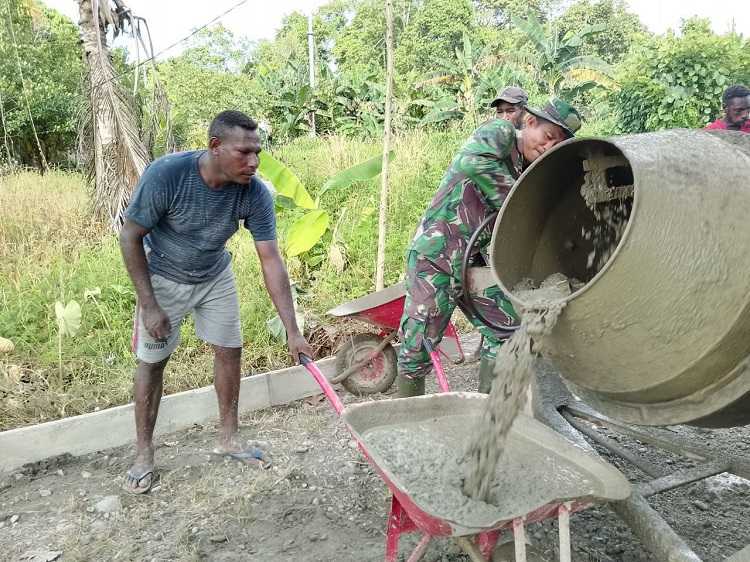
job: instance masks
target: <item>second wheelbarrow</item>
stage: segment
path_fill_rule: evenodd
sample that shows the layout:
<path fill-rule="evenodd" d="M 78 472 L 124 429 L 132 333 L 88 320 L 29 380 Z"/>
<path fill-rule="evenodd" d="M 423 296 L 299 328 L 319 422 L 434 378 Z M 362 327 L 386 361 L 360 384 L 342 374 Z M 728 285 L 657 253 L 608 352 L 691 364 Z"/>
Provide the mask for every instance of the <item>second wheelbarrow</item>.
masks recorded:
<path fill-rule="evenodd" d="M 330 381 L 335 384 L 340 383 L 350 392 L 356 395 L 363 395 L 384 392 L 390 388 L 397 375 L 397 364 L 396 353 L 392 343 L 396 338 L 403 312 L 406 292 L 402 282 L 382 290 L 342 304 L 329 311 L 329 315 L 341 318 L 351 318 L 370 324 L 378 329 L 378 333 L 355 334 L 337 352 L 336 369 L 337 375 Z M 438 357 L 447 358 L 455 363 L 464 361 L 464 355 L 456 328 L 453 323 L 449 323 L 442 341 L 432 354 L 442 391 L 448 390 L 446 381 L 441 379 L 442 368 Z"/>

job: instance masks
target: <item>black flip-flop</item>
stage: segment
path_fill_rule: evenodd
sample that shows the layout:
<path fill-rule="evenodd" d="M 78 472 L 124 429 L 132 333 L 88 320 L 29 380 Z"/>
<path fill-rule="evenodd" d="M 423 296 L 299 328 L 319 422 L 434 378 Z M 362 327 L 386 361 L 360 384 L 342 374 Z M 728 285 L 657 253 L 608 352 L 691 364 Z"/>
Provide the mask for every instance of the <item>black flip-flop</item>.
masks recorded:
<path fill-rule="evenodd" d="M 148 469 L 140 473 L 134 473 L 130 468 L 126 474 L 126 479 L 122 486 L 123 490 L 135 495 L 139 495 L 144 494 L 150 491 L 153 485 L 155 478 L 154 469 Z M 144 479 L 148 478 L 148 483 L 144 486 L 140 485 Z M 134 483 L 136 487 L 130 487 L 128 483 Z"/>

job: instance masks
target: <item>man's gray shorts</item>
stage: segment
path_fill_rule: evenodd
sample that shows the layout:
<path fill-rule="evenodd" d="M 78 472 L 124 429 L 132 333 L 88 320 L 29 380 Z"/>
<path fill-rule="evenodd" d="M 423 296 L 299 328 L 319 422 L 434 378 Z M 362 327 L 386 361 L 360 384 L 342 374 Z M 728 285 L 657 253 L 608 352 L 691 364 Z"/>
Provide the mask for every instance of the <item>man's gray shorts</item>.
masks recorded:
<path fill-rule="evenodd" d="M 215 278 L 200 284 L 182 284 L 155 274 L 150 275 L 156 300 L 169 318 L 172 329 L 166 341 L 155 340 L 145 329 L 140 312 L 137 308 L 134 326 L 133 349 L 138 359 L 148 363 L 157 363 L 168 357 L 178 346 L 180 339 L 180 327 L 184 317 L 191 312 L 194 318 L 196 335 L 207 343 L 223 347 L 236 348 L 242 347 L 242 339 L 238 296 L 232 266 L 228 266 Z"/>

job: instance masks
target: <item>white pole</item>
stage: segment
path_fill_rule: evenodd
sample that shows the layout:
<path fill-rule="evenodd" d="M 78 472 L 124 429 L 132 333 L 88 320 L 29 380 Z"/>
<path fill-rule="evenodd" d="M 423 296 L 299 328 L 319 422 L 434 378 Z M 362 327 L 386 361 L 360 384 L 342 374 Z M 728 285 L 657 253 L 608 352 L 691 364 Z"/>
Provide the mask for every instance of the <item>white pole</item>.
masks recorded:
<path fill-rule="evenodd" d="M 308 52 L 309 74 L 309 84 L 311 92 L 314 92 L 315 86 L 315 62 L 314 49 L 315 51 L 313 28 L 313 16 L 311 11 L 308 15 Z M 312 110 L 309 115 L 310 125 L 310 135 L 315 137 L 316 133 L 315 114 Z"/>
<path fill-rule="evenodd" d="M 392 0 L 385 0 L 386 22 L 386 83 L 384 129 L 383 154 L 381 176 L 381 186 L 378 231 L 378 243 L 376 263 L 376 291 L 382 290 L 384 286 L 384 277 L 385 255 L 387 206 L 389 166 L 389 155 L 391 144 L 391 129 L 393 85 L 393 15 Z"/>

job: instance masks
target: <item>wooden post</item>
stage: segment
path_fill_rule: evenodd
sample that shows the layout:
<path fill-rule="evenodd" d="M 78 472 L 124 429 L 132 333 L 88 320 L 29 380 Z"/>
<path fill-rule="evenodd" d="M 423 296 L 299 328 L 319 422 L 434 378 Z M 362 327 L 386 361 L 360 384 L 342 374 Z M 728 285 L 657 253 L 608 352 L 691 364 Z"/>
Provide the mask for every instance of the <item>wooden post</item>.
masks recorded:
<path fill-rule="evenodd" d="M 312 11 L 308 15 L 308 50 L 309 72 L 309 84 L 312 95 L 315 89 L 315 49 L 313 29 L 313 20 Z M 316 136 L 316 130 L 315 113 L 313 109 L 309 114 L 310 132 L 310 136 Z"/>
<path fill-rule="evenodd" d="M 13 162 L 9 143 L 9 139 L 6 122 L 5 120 L 4 107 L 2 98 L 2 94 L 0 92 L 0 124 L 3 128 L 4 145 L 7 157 L 7 162 L 8 168 L 13 168 Z"/>
<path fill-rule="evenodd" d="M 383 157 L 381 176 L 381 186 L 378 231 L 378 242 L 376 268 L 376 290 L 382 290 L 384 286 L 384 277 L 387 205 L 389 170 L 389 154 L 392 140 L 391 123 L 393 88 L 393 13 L 392 0 L 385 0 L 386 26 L 386 82 Z"/>

